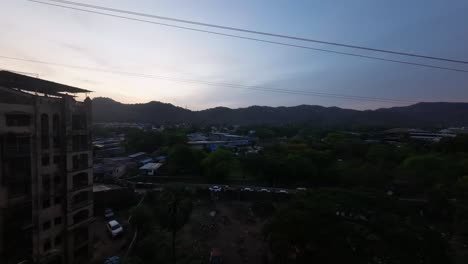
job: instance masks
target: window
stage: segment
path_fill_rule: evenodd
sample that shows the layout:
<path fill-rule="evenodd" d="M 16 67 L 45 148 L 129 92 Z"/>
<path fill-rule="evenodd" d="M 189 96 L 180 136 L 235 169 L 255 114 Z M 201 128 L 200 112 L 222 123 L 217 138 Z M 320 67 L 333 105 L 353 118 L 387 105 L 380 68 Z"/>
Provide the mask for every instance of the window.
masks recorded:
<path fill-rule="evenodd" d="M 17 113 L 19 114 L 7 114 L 6 117 L 6 125 L 10 127 L 22 127 L 29 126 L 31 122 L 31 116 L 27 114 Z"/>
<path fill-rule="evenodd" d="M 56 217 L 54 220 L 54 224 L 55 226 L 60 225 L 61 225 L 62 221 L 62 217 Z"/>
<path fill-rule="evenodd" d="M 54 198 L 54 202 L 56 205 L 60 205 L 61 204 L 63 199 L 62 198 L 61 196 L 57 196 Z"/>
<path fill-rule="evenodd" d="M 49 122 L 48 115 L 46 114 L 42 114 L 41 117 L 41 143 L 42 149 L 48 149 L 49 147 Z"/>
<path fill-rule="evenodd" d="M 60 125 L 59 116 L 56 114 L 54 114 L 53 117 L 52 125 L 53 143 L 53 147 L 56 148 L 60 147 Z"/>
<path fill-rule="evenodd" d="M 84 209 L 76 213 L 73 217 L 73 223 L 76 224 L 87 219 L 89 217 L 89 213 L 87 209 Z"/>
<path fill-rule="evenodd" d="M 72 147 L 73 151 L 83 151 L 89 149 L 88 138 L 86 135 L 76 135 L 72 137 Z"/>
<path fill-rule="evenodd" d="M 49 208 L 50 206 L 50 199 L 44 199 L 43 202 L 43 209 Z"/>
<path fill-rule="evenodd" d="M 8 197 L 12 197 L 24 195 L 31 191 L 31 157 L 12 157 L 5 163 L 1 159 L 0 163 L 3 170 L 8 173 L 1 175 L 4 177 L 1 177 L 3 182 L 0 182 L 0 185 L 5 185 L 8 190 Z"/>
<path fill-rule="evenodd" d="M 73 115 L 72 116 L 72 129 L 75 130 L 86 129 L 87 126 L 86 121 L 86 115 L 84 114 L 75 114 Z"/>
<path fill-rule="evenodd" d="M 61 245 L 62 241 L 61 235 L 60 234 L 56 236 L 55 239 L 55 243 L 54 241 L 55 247 L 59 247 Z"/>
<path fill-rule="evenodd" d="M 74 195 L 72 199 L 72 205 L 73 207 L 77 207 L 83 204 L 84 203 L 88 202 L 90 198 L 90 194 L 88 191 L 84 191 Z"/>
<path fill-rule="evenodd" d="M 50 190 L 50 175 L 44 174 L 46 175 L 42 175 L 42 185 L 44 190 Z"/>
<path fill-rule="evenodd" d="M 44 243 L 43 250 L 44 248 L 44 252 L 46 252 L 50 250 L 51 248 L 51 243 L 50 239 L 46 239 Z"/>
<path fill-rule="evenodd" d="M 72 161 L 72 165 L 74 170 L 77 170 L 84 169 L 88 168 L 88 155 L 86 154 L 82 154 L 78 155 L 74 155 Z"/>
<path fill-rule="evenodd" d="M 47 221 L 43 223 L 43 229 L 42 227 L 43 231 L 47 230 L 51 228 L 51 221 Z"/>
<path fill-rule="evenodd" d="M 55 185 L 59 185 L 61 182 L 61 175 L 59 174 L 55 174 L 54 177 L 54 183 Z"/>
<path fill-rule="evenodd" d="M 50 163 L 50 159 L 49 155 L 43 155 L 42 158 L 42 166 L 48 166 Z"/>
<path fill-rule="evenodd" d="M 77 189 L 83 187 L 85 187 L 89 185 L 88 182 L 88 174 L 84 172 L 77 174 L 73 176 L 73 189 Z"/>
<path fill-rule="evenodd" d="M 61 156 L 59 155 L 54 155 L 53 159 L 53 163 L 57 165 L 60 164 L 61 160 Z"/>

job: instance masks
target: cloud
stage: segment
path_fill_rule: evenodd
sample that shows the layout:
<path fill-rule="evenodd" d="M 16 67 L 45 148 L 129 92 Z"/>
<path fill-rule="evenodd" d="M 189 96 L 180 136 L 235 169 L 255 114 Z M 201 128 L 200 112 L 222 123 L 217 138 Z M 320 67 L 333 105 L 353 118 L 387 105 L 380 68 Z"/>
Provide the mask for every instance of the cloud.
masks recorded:
<path fill-rule="evenodd" d="M 111 67 L 113 65 L 112 64 L 109 59 L 102 57 L 104 56 L 97 55 L 96 50 L 97 49 L 89 49 L 85 47 L 72 44 L 65 42 L 57 42 L 57 44 L 61 47 L 78 55 L 81 55 L 89 59 L 95 63 L 99 65 L 107 67 Z M 86 66 L 88 65 L 83 65 Z"/>

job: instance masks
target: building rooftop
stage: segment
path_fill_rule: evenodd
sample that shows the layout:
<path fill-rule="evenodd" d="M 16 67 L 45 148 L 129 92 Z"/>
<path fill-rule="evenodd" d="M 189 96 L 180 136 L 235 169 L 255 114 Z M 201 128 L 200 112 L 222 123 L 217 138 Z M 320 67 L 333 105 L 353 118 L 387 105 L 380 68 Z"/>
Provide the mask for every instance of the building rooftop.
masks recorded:
<path fill-rule="evenodd" d="M 93 185 L 93 192 L 102 192 L 112 190 L 119 189 L 123 189 L 123 187 L 117 185 L 111 184 L 96 184 L 98 185 Z"/>
<path fill-rule="evenodd" d="M 65 95 L 61 93 L 88 93 L 92 91 L 57 83 L 41 79 L 7 71 L 0 71 L 0 86 L 15 89 L 19 89 L 25 91 L 42 93 L 42 94 L 62 96 Z"/>
<path fill-rule="evenodd" d="M 163 164 L 161 163 L 148 163 L 139 168 L 141 170 L 156 170 L 160 168 Z"/>
<path fill-rule="evenodd" d="M 144 152 L 137 152 L 139 153 L 132 154 L 127 157 L 132 158 L 136 158 L 147 154 Z"/>

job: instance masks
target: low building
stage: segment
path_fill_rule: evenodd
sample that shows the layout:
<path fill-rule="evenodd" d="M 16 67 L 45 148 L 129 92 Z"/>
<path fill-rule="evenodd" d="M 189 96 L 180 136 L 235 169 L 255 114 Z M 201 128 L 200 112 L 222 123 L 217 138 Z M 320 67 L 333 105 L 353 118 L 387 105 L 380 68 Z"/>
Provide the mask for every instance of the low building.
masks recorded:
<path fill-rule="evenodd" d="M 153 161 L 152 157 L 151 157 L 145 152 L 137 152 L 139 153 L 135 153 L 128 156 L 131 160 L 141 165 L 143 165 L 149 163 Z"/>
<path fill-rule="evenodd" d="M 251 142 L 248 140 L 239 140 L 237 141 L 189 141 L 188 144 L 192 147 L 198 149 L 203 149 L 211 151 L 215 151 L 221 147 L 226 148 L 235 148 L 246 147 L 251 145 Z"/>
<path fill-rule="evenodd" d="M 95 181 L 102 182 L 112 182 L 126 175 L 127 171 L 132 168 L 136 168 L 138 164 L 127 157 L 115 157 L 113 158 L 108 158 L 102 159 L 100 163 L 94 163 L 94 177 Z"/>
<path fill-rule="evenodd" d="M 451 133 L 435 132 L 427 131 L 419 129 L 403 128 L 393 128 L 383 132 L 383 141 L 390 142 L 402 142 L 410 140 L 417 140 L 435 142 L 439 142 L 443 138 L 451 138 L 456 136 L 455 134 Z"/>
<path fill-rule="evenodd" d="M 140 171 L 142 175 L 149 176 L 155 176 L 159 174 L 159 171 L 160 169 L 163 165 L 163 163 L 147 163 L 139 168 Z"/>
<path fill-rule="evenodd" d="M 187 137 L 188 141 L 203 141 L 208 140 L 208 137 L 204 135 L 201 133 L 189 133 L 191 134 L 187 134 Z"/>
<path fill-rule="evenodd" d="M 93 141 L 94 156 L 97 158 L 114 157 L 123 155 L 125 153 L 125 149 L 123 146 L 124 137 L 112 137 L 110 138 L 103 138 L 97 139 Z"/>
<path fill-rule="evenodd" d="M 235 135 L 227 133 L 211 133 L 208 138 L 213 141 L 238 141 L 251 140 L 247 137 L 239 135 Z"/>

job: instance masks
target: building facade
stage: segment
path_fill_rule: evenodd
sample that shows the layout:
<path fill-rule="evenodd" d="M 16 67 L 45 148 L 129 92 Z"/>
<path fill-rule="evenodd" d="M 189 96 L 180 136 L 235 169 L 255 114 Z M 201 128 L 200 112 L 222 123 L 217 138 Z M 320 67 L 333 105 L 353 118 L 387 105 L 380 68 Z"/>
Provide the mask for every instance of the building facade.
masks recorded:
<path fill-rule="evenodd" d="M 28 259 L 32 263 L 86 263 L 92 254 L 92 231 L 89 227 L 93 219 L 93 185 L 91 134 L 91 101 L 88 97 L 82 102 L 78 102 L 72 95 L 89 91 L 5 71 L 0 71 L 0 263 L 17 263 Z"/>

